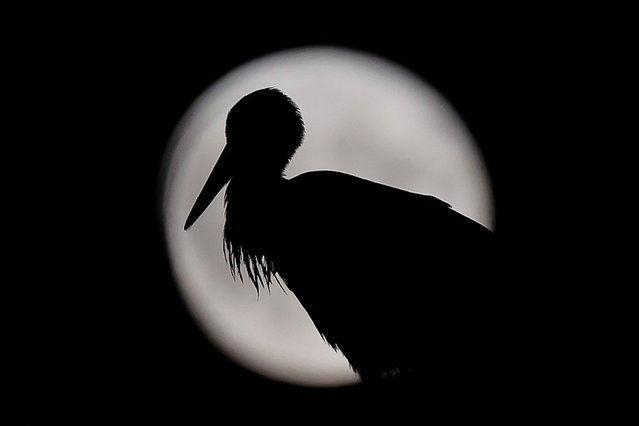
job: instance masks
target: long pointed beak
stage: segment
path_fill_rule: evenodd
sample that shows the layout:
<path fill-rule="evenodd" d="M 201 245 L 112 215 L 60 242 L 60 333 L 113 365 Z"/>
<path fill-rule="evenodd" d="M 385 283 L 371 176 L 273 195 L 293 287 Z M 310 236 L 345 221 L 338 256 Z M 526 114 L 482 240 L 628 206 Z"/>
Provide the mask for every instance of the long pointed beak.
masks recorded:
<path fill-rule="evenodd" d="M 229 149 L 227 145 L 222 152 L 196 200 L 188 216 L 184 226 L 185 231 L 191 227 L 212 202 L 223 187 L 232 177 L 233 166 Z"/>

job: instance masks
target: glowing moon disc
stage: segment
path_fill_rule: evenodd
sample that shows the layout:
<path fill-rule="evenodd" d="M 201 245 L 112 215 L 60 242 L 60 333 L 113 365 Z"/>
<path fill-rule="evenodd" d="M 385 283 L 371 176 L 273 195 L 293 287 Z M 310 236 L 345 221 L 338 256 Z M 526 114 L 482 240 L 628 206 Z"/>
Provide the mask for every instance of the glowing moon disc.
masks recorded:
<path fill-rule="evenodd" d="M 227 112 L 244 95 L 263 87 L 278 87 L 298 104 L 305 122 L 306 138 L 286 171 L 288 178 L 310 170 L 325 169 L 337 170 L 419 193 L 434 195 L 448 202 L 456 210 L 492 228 L 492 195 L 483 162 L 470 134 L 445 99 L 418 77 L 401 67 L 378 57 L 345 49 L 317 47 L 281 52 L 257 59 L 232 71 L 204 92 L 188 111 L 176 129 L 165 163 L 163 210 L 166 238 L 174 275 L 186 302 L 200 326 L 219 349 L 242 366 L 270 378 L 302 385 L 327 386 L 355 383 L 357 378 L 342 355 L 335 352 L 324 342 L 304 310 L 291 292 L 285 293 L 276 285 L 258 298 L 252 285 L 232 280 L 222 252 L 223 196 L 219 196 L 188 232 L 183 231 L 184 220 L 225 143 L 224 125 Z"/>

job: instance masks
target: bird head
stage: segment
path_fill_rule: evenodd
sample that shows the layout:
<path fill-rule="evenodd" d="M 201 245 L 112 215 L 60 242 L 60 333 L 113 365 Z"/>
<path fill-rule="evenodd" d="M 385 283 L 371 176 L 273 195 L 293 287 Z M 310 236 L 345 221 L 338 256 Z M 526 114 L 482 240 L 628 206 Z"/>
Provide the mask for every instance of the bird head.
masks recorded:
<path fill-rule="evenodd" d="M 304 134 L 304 124 L 298 108 L 290 98 L 276 88 L 265 88 L 246 95 L 235 104 L 227 115 L 225 132 L 227 143 L 188 216 L 184 229 L 188 229 L 204 211 L 227 182 L 236 175 L 252 176 L 258 179 L 271 176 L 281 176 L 286 166 L 302 142 Z"/>

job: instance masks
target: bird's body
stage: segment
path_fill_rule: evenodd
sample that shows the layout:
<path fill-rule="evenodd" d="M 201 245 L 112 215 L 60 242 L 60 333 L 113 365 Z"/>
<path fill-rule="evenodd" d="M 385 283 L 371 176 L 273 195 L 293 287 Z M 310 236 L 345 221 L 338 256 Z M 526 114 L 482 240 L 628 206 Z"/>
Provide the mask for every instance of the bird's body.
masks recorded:
<path fill-rule="evenodd" d="M 271 285 L 276 278 L 283 280 L 305 308 L 319 331 L 330 345 L 340 349 L 364 381 L 400 373 L 432 376 L 451 373 L 462 374 L 460 365 L 475 369 L 485 360 L 493 319 L 491 282 L 493 233 L 486 228 L 451 209 L 448 204 L 434 197 L 409 192 L 342 173 L 330 171 L 310 172 L 288 179 L 274 169 L 251 166 L 233 174 L 219 172 L 229 183 L 226 193 L 225 252 L 233 272 L 241 273 L 242 265 L 257 288 Z M 200 215 L 203 203 L 199 198 L 192 214 Z M 210 191 L 217 193 L 221 187 L 218 182 Z M 194 221 L 190 215 L 187 226 Z"/>
<path fill-rule="evenodd" d="M 317 328 L 329 344 L 340 349 L 358 373 L 368 379 L 409 370 L 415 372 L 427 364 L 425 358 L 461 356 L 460 345 L 452 343 L 457 339 L 466 347 L 472 338 L 465 329 L 482 319 L 471 317 L 480 311 L 478 293 L 485 296 L 490 287 L 477 278 L 486 276 L 491 236 L 489 230 L 450 209 L 448 205 L 434 197 L 411 193 L 338 172 L 308 172 L 291 179 L 280 178 L 272 181 L 246 182 L 232 180 L 227 190 L 225 237 L 234 266 L 246 263 L 257 289 L 269 281 L 269 273 L 278 274 L 306 309 Z M 242 247 L 248 255 L 232 254 L 233 247 Z"/>

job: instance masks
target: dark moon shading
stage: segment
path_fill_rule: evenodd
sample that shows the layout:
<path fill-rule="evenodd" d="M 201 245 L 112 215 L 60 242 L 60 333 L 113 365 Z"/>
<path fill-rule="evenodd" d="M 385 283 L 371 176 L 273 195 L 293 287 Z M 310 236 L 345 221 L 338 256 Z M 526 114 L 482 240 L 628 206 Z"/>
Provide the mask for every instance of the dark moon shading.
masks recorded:
<path fill-rule="evenodd" d="M 489 227 L 493 226 L 492 193 L 483 162 L 470 134 L 447 101 L 425 82 L 401 67 L 377 57 L 354 51 L 326 47 L 286 51 L 255 60 L 233 71 L 217 82 L 196 101 L 177 128 L 172 145 L 167 154 L 164 205 L 165 230 L 174 273 L 185 300 L 199 324 L 219 349 L 244 367 L 275 380 L 310 386 L 333 386 L 358 382 L 356 377 L 343 356 L 324 342 L 305 311 L 292 293 L 273 285 L 271 292 L 261 292 L 258 299 L 252 284 L 233 280 L 222 255 L 223 197 L 216 199 L 194 226 L 195 232 L 183 232 L 184 219 L 224 144 L 224 124 L 228 110 L 244 95 L 264 87 L 278 87 L 295 100 L 304 118 L 306 129 L 305 139 L 285 173 L 290 177 L 311 170 L 336 170 L 417 193 L 433 195 L 447 201 L 458 211 Z"/>

